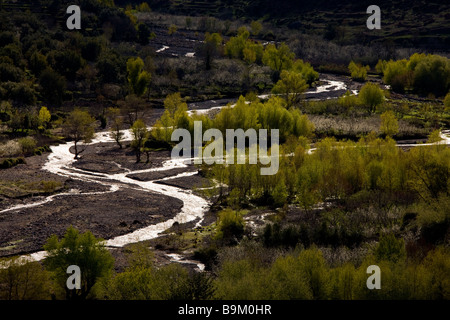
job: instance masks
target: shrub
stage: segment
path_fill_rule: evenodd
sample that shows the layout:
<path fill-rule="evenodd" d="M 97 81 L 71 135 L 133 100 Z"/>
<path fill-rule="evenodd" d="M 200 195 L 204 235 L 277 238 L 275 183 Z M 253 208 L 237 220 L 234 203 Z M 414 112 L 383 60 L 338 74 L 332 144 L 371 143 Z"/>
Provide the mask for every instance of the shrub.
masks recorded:
<path fill-rule="evenodd" d="M 444 95 L 450 88 L 450 61 L 448 58 L 436 55 L 414 54 L 407 60 L 406 59 L 395 61 L 390 61 L 385 64 L 384 69 L 384 82 L 390 85 L 394 91 L 401 92 L 410 88 L 415 92 L 421 95 L 426 96 L 432 94 L 439 97 Z"/>
<path fill-rule="evenodd" d="M 396 120 L 395 114 L 391 111 L 385 111 L 381 116 L 381 125 L 380 129 L 382 133 L 386 135 L 391 137 L 397 133 L 398 133 L 399 128 L 397 118 Z"/>
<path fill-rule="evenodd" d="M 367 71 L 369 71 L 371 67 L 367 66 L 363 66 L 360 64 L 356 64 L 352 61 L 351 61 L 348 67 L 350 71 L 352 79 L 356 81 L 365 81 L 367 78 Z"/>
<path fill-rule="evenodd" d="M 36 141 L 34 138 L 30 137 L 26 137 L 19 139 L 19 141 L 18 141 L 21 147 L 22 153 L 27 154 L 29 154 L 33 152 L 36 146 Z"/>
<path fill-rule="evenodd" d="M 177 26 L 173 24 L 168 28 L 168 34 L 171 35 L 175 34 L 177 31 Z"/>
<path fill-rule="evenodd" d="M 1 169 L 5 169 L 13 167 L 19 164 L 24 164 L 26 163 L 24 158 L 20 157 L 18 158 L 11 158 L 5 159 L 1 162 L 0 163 L 0 167 Z"/>
<path fill-rule="evenodd" d="M 414 76 L 413 85 L 414 91 L 422 95 L 427 95 L 431 93 L 438 97 L 442 96 L 447 93 L 450 87 L 450 60 L 444 57 L 433 55 L 428 55 L 422 58 L 418 63 L 414 71 Z"/>
<path fill-rule="evenodd" d="M 444 105 L 445 111 L 450 112 L 450 91 L 445 97 L 444 101 Z"/>
<path fill-rule="evenodd" d="M 5 143 L 0 145 L 0 157 L 9 157 L 18 155 L 21 151 L 21 149 L 20 145 L 17 140 L 10 140 Z"/>
<path fill-rule="evenodd" d="M 359 98 L 362 104 L 366 106 L 368 109 L 369 113 L 374 113 L 376 110 L 377 106 L 379 106 L 384 100 L 384 95 L 383 91 L 377 84 L 368 82 L 361 89 L 359 94 Z"/>
<path fill-rule="evenodd" d="M 387 260 L 388 261 L 396 262 L 406 257 L 406 253 L 405 244 L 403 239 L 397 239 L 393 234 L 389 234 L 380 237 L 379 243 L 374 252 L 377 261 Z"/>
<path fill-rule="evenodd" d="M 231 210 L 232 209 L 227 209 L 222 211 L 219 215 L 217 238 L 225 240 L 231 240 L 235 238 L 239 240 L 243 235 L 244 231 L 244 221 L 241 214 L 237 211 Z"/>

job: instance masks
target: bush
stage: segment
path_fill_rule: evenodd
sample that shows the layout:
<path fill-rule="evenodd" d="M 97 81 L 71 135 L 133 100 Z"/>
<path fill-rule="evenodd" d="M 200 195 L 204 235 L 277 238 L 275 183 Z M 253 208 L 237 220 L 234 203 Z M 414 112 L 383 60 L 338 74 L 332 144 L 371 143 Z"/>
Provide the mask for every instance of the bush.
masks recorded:
<path fill-rule="evenodd" d="M 376 110 L 377 106 L 379 106 L 384 100 L 384 95 L 383 91 L 377 84 L 368 82 L 361 89 L 359 94 L 359 98 L 362 104 L 366 106 L 368 109 L 369 113 L 374 113 Z"/>
<path fill-rule="evenodd" d="M 21 105 L 25 105 L 30 106 L 35 104 L 36 102 L 36 94 L 35 90 L 28 85 L 24 83 L 15 83 L 11 88 L 9 95 L 10 99 L 12 99 L 15 103 L 16 104 Z"/>
<path fill-rule="evenodd" d="M 379 68 L 383 65 L 384 78 L 384 82 L 390 85 L 394 91 L 403 92 L 407 89 L 411 89 L 416 93 L 425 96 L 432 94 L 438 97 L 443 96 L 447 93 L 450 88 L 450 61 L 448 58 L 436 55 L 414 54 L 407 60 L 406 59 L 395 61 L 390 61 L 385 63 L 381 62 Z"/>
<path fill-rule="evenodd" d="M 38 148 L 34 149 L 34 155 L 41 155 L 46 152 L 51 152 L 51 150 L 49 146 L 47 145 L 43 145 L 45 146 L 42 146 Z"/>
<path fill-rule="evenodd" d="M 414 91 L 422 95 L 427 95 L 431 93 L 438 97 L 445 95 L 448 91 L 450 87 L 450 60 L 444 57 L 433 55 L 428 55 L 419 61 L 414 71 L 414 76 L 413 85 Z"/>
<path fill-rule="evenodd" d="M 38 262 L 23 263 L 22 259 L 16 257 L 11 259 L 0 261 L 0 300 L 49 300 L 51 296 L 51 284 L 49 275 L 47 271 L 43 270 L 42 265 Z M 3 268 L 2 263 L 9 266 L 8 268 Z"/>
<path fill-rule="evenodd" d="M 30 137 L 26 137 L 19 139 L 19 141 L 18 141 L 21 147 L 22 151 L 22 153 L 27 154 L 33 153 L 34 150 L 36 146 L 36 141 L 34 138 Z"/>
<path fill-rule="evenodd" d="M 5 63 L 0 63 L 0 81 L 3 82 L 11 81 L 14 82 L 20 82 L 23 76 L 22 71 L 18 68 L 13 65 Z"/>
<path fill-rule="evenodd" d="M 66 88 L 66 82 L 65 78 L 56 72 L 50 69 L 45 69 L 42 73 L 39 80 L 39 83 L 41 87 L 41 94 L 43 98 L 50 103 L 59 104 L 63 101 L 63 95 Z"/>
<path fill-rule="evenodd" d="M 393 111 L 385 111 L 381 116 L 381 124 L 380 128 L 381 132 L 387 136 L 391 137 L 397 133 L 399 129 L 398 122 Z"/>
<path fill-rule="evenodd" d="M 89 61 L 96 61 L 98 58 L 101 52 L 102 48 L 100 41 L 94 38 L 90 38 L 92 39 L 89 39 L 82 45 L 81 52 L 83 58 Z"/>
<path fill-rule="evenodd" d="M 397 239 L 393 234 L 389 234 L 380 237 L 379 243 L 374 252 L 376 258 L 378 262 L 384 260 L 395 262 L 394 263 L 405 258 L 406 256 L 405 244 L 403 239 Z"/>
<path fill-rule="evenodd" d="M 228 241 L 238 240 L 241 239 L 244 233 L 244 221 L 241 214 L 239 212 L 229 209 L 227 209 L 222 211 L 219 215 L 217 238 Z"/>
<path fill-rule="evenodd" d="M 18 158 L 11 158 L 5 159 L 1 162 L 0 163 L 0 169 L 7 169 L 15 166 L 19 164 L 24 164 L 26 163 L 24 158 L 20 157 Z"/>
<path fill-rule="evenodd" d="M 367 71 L 369 71 L 371 67 L 367 66 L 363 66 L 360 64 L 356 64 L 352 61 L 351 61 L 348 67 L 350 71 L 352 79 L 356 81 L 365 81 L 367 78 Z"/>

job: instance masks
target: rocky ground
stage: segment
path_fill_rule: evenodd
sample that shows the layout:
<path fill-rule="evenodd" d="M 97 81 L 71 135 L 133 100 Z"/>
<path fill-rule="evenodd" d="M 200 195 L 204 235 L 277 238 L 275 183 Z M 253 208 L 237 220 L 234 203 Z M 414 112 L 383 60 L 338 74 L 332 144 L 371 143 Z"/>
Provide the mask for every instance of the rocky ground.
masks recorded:
<path fill-rule="evenodd" d="M 27 164 L 0 171 L 2 183 L 8 182 L 12 184 L 19 181 L 38 182 L 43 179 L 56 181 L 61 185 L 53 194 L 72 192 L 74 194 L 55 196 L 50 202 L 37 206 L 0 213 L 0 257 L 28 253 L 41 250 L 44 243 L 53 233 L 62 236 L 69 226 L 73 226 L 81 232 L 89 230 L 97 237 L 108 239 L 131 232 L 137 229 L 164 221 L 173 217 L 179 212 L 183 205 L 182 201 L 171 197 L 155 193 L 136 190 L 133 185 L 123 186 L 117 191 L 109 192 L 110 188 L 101 184 L 85 182 L 52 174 L 41 169 L 47 158 L 47 155 L 27 158 Z M 163 161 L 168 159 L 169 151 L 152 152 L 149 163 L 135 163 L 135 158 L 130 148 L 119 149 L 114 143 L 102 143 L 87 147 L 80 160 L 73 167 L 97 173 L 113 173 L 150 168 L 160 166 Z M 34 196 L 30 193 L 25 196 L 1 196 L 0 212 L 10 207 L 45 200 L 51 193 Z M 142 181 L 160 179 L 183 172 L 196 170 L 195 166 L 158 172 L 145 173 L 131 177 Z M 201 177 L 181 179 L 174 184 L 182 184 L 184 188 L 190 188 L 200 181 Z M 101 194 L 91 194 L 98 191 Z"/>

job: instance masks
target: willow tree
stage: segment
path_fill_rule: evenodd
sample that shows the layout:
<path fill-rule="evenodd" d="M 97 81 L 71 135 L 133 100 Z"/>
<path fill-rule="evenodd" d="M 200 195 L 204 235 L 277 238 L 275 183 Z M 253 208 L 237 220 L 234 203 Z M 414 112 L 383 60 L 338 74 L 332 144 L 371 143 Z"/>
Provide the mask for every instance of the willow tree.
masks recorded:
<path fill-rule="evenodd" d="M 444 103 L 444 107 L 446 112 L 450 112 L 450 92 L 445 96 Z"/>
<path fill-rule="evenodd" d="M 262 59 L 263 64 L 269 66 L 275 73 L 275 78 L 277 81 L 282 71 L 282 70 L 289 69 L 292 67 L 295 55 L 285 43 L 283 43 L 277 47 L 272 44 L 267 45 L 265 48 Z"/>
<path fill-rule="evenodd" d="M 381 116 L 381 122 L 380 131 L 386 135 L 387 136 L 391 137 L 397 133 L 398 133 L 399 128 L 397 119 L 393 111 L 385 111 Z"/>
<path fill-rule="evenodd" d="M 145 94 L 147 88 L 150 83 L 151 77 L 150 73 L 144 70 L 144 61 L 139 57 L 133 58 L 128 59 L 127 64 L 128 80 L 129 86 L 131 93 L 139 97 Z"/>
<path fill-rule="evenodd" d="M 121 130 L 123 129 L 123 120 L 120 113 L 121 113 L 119 108 L 112 108 L 112 107 L 108 109 L 108 114 L 112 119 L 112 124 L 110 133 L 111 137 L 115 140 L 118 145 L 121 150 L 122 148 L 122 141 L 124 134 Z"/>
<path fill-rule="evenodd" d="M 281 94 L 287 102 L 287 108 L 293 107 L 298 105 L 301 100 L 303 92 L 304 93 L 308 87 L 306 82 L 303 78 L 302 74 L 295 72 L 284 70 L 281 73 L 280 79 L 275 85 L 271 91 L 276 94 Z"/>
<path fill-rule="evenodd" d="M 362 104 L 366 106 L 369 112 L 370 113 L 374 113 L 376 110 L 377 106 L 381 105 L 384 100 L 385 97 L 383 91 L 377 84 L 368 82 L 361 89 L 359 94 L 359 98 Z"/>
<path fill-rule="evenodd" d="M 135 151 L 136 157 L 136 162 L 139 163 L 141 159 L 142 148 L 144 147 L 145 140 L 147 136 L 148 131 L 146 126 L 144 122 L 140 119 L 136 120 L 131 128 L 131 129 L 133 136 L 132 146 Z"/>
<path fill-rule="evenodd" d="M 202 52 L 204 56 L 205 66 L 206 71 L 211 69 L 213 59 L 220 53 L 220 48 L 223 40 L 219 33 L 213 33 L 211 34 L 207 32 L 205 35 L 205 38 L 204 43 L 202 47 Z"/>
<path fill-rule="evenodd" d="M 75 159 L 78 159 L 79 154 L 85 150 L 78 150 L 78 143 L 83 140 L 86 144 L 90 142 L 94 135 L 94 126 L 95 120 L 88 112 L 79 109 L 75 109 L 69 114 L 64 123 L 63 130 L 66 136 L 74 141 L 75 155 Z"/>
<path fill-rule="evenodd" d="M 82 234 L 74 228 L 70 227 L 61 240 L 55 235 L 48 239 L 43 248 L 49 253 L 44 263 L 47 270 L 52 272 L 57 284 L 65 290 L 67 299 L 73 299 L 78 300 L 87 298 L 95 284 L 102 278 L 109 276 L 114 264 L 114 260 L 111 254 L 104 245 L 103 240 L 94 237 L 92 233 L 88 231 Z M 69 290 L 66 284 L 68 277 L 67 268 L 72 265 L 79 266 L 81 273 L 80 289 Z"/>

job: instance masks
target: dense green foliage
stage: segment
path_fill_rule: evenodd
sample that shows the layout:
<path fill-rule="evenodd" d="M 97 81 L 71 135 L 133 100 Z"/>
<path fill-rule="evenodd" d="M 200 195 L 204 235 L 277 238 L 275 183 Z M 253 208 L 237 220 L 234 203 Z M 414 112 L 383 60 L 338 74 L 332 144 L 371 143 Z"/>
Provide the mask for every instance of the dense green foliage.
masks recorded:
<path fill-rule="evenodd" d="M 416 54 L 412 55 L 409 59 L 403 59 L 401 60 L 384 62 L 381 68 L 384 75 L 384 80 L 387 84 L 391 85 L 393 90 L 400 92 L 404 92 L 406 90 L 410 90 L 421 95 L 427 95 L 432 94 L 438 97 L 444 96 L 450 90 L 450 61 L 448 58 L 436 55 Z"/>
<path fill-rule="evenodd" d="M 370 113 L 374 113 L 376 110 L 377 106 L 381 105 L 385 98 L 384 95 L 383 91 L 380 89 L 378 85 L 374 83 L 368 82 L 361 89 L 359 94 L 359 98 L 362 104 L 366 106 L 369 112 Z"/>
<path fill-rule="evenodd" d="M 223 299 L 338 299 L 342 300 L 357 299 L 448 299 L 448 278 L 444 274 L 449 271 L 448 249 L 441 248 L 431 251 L 423 261 L 419 263 L 403 260 L 399 262 L 391 257 L 378 258 L 368 255 L 359 267 L 348 263 L 337 266 L 331 266 L 325 260 L 321 251 L 316 248 L 312 248 L 277 258 L 270 266 L 263 266 L 250 258 L 245 258 L 241 260 L 225 262 L 216 281 L 217 288 L 216 295 Z M 375 263 L 383 270 L 381 290 L 368 290 L 366 286 L 367 275 L 366 270 L 368 266 Z"/>
<path fill-rule="evenodd" d="M 104 246 L 101 239 L 97 239 L 89 232 L 81 234 L 71 226 L 61 240 L 56 236 L 50 237 L 43 248 L 48 252 L 48 256 L 45 261 L 46 268 L 53 273 L 56 283 L 66 290 L 66 299 L 86 299 L 99 279 L 108 275 L 112 268 L 114 261 L 110 253 Z M 81 277 L 81 289 L 71 290 L 68 289 L 66 283 L 68 277 L 66 271 L 67 267 L 71 265 L 76 265 L 82 270 Z"/>
<path fill-rule="evenodd" d="M 391 196 L 407 193 L 413 195 L 419 195 L 424 199 L 436 198 L 449 195 L 449 160 L 449 150 L 444 147 L 421 147 L 405 153 L 396 147 L 394 141 L 389 139 L 383 140 L 371 137 L 361 139 L 358 143 L 348 142 L 338 142 L 332 139 L 325 139 L 316 144 L 316 148 L 311 154 L 307 154 L 307 145 L 300 143 L 294 144 L 295 155 L 289 156 L 290 150 L 287 145 L 281 149 L 282 153 L 279 172 L 274 176 L 266 177 L 258 176 L 259 172 L 254 165 L 245 164 L 241 165 L 230 165 L 220 169 L 211 170 L 212 177 L 228 185 L 229 195 L 238 194 L 240 201 L 259 201 L 263 200 L 267 203 L 273 202 L 280 190 L 288 195 L 286 201 L 298 204 L 306 209 L 329 199 L 347 199 L 353 195 L 363 195 L 365 191 L 373 192 L 377 190 Z M 418 160 L 427 155 L 427 160 Z M 233 193 L 234 188 L 239 191 Z"/>
<path fill-rule="evenodd" d="M 351 61 L 348 67 L 351 74 L 352 79 L 356 81 L 365 81 L 367 78 L 367 71 L 371 69 L 370 68 L 369 66 L 363 66 L 359 64 L 356 64 L 352 61 Z"/>

